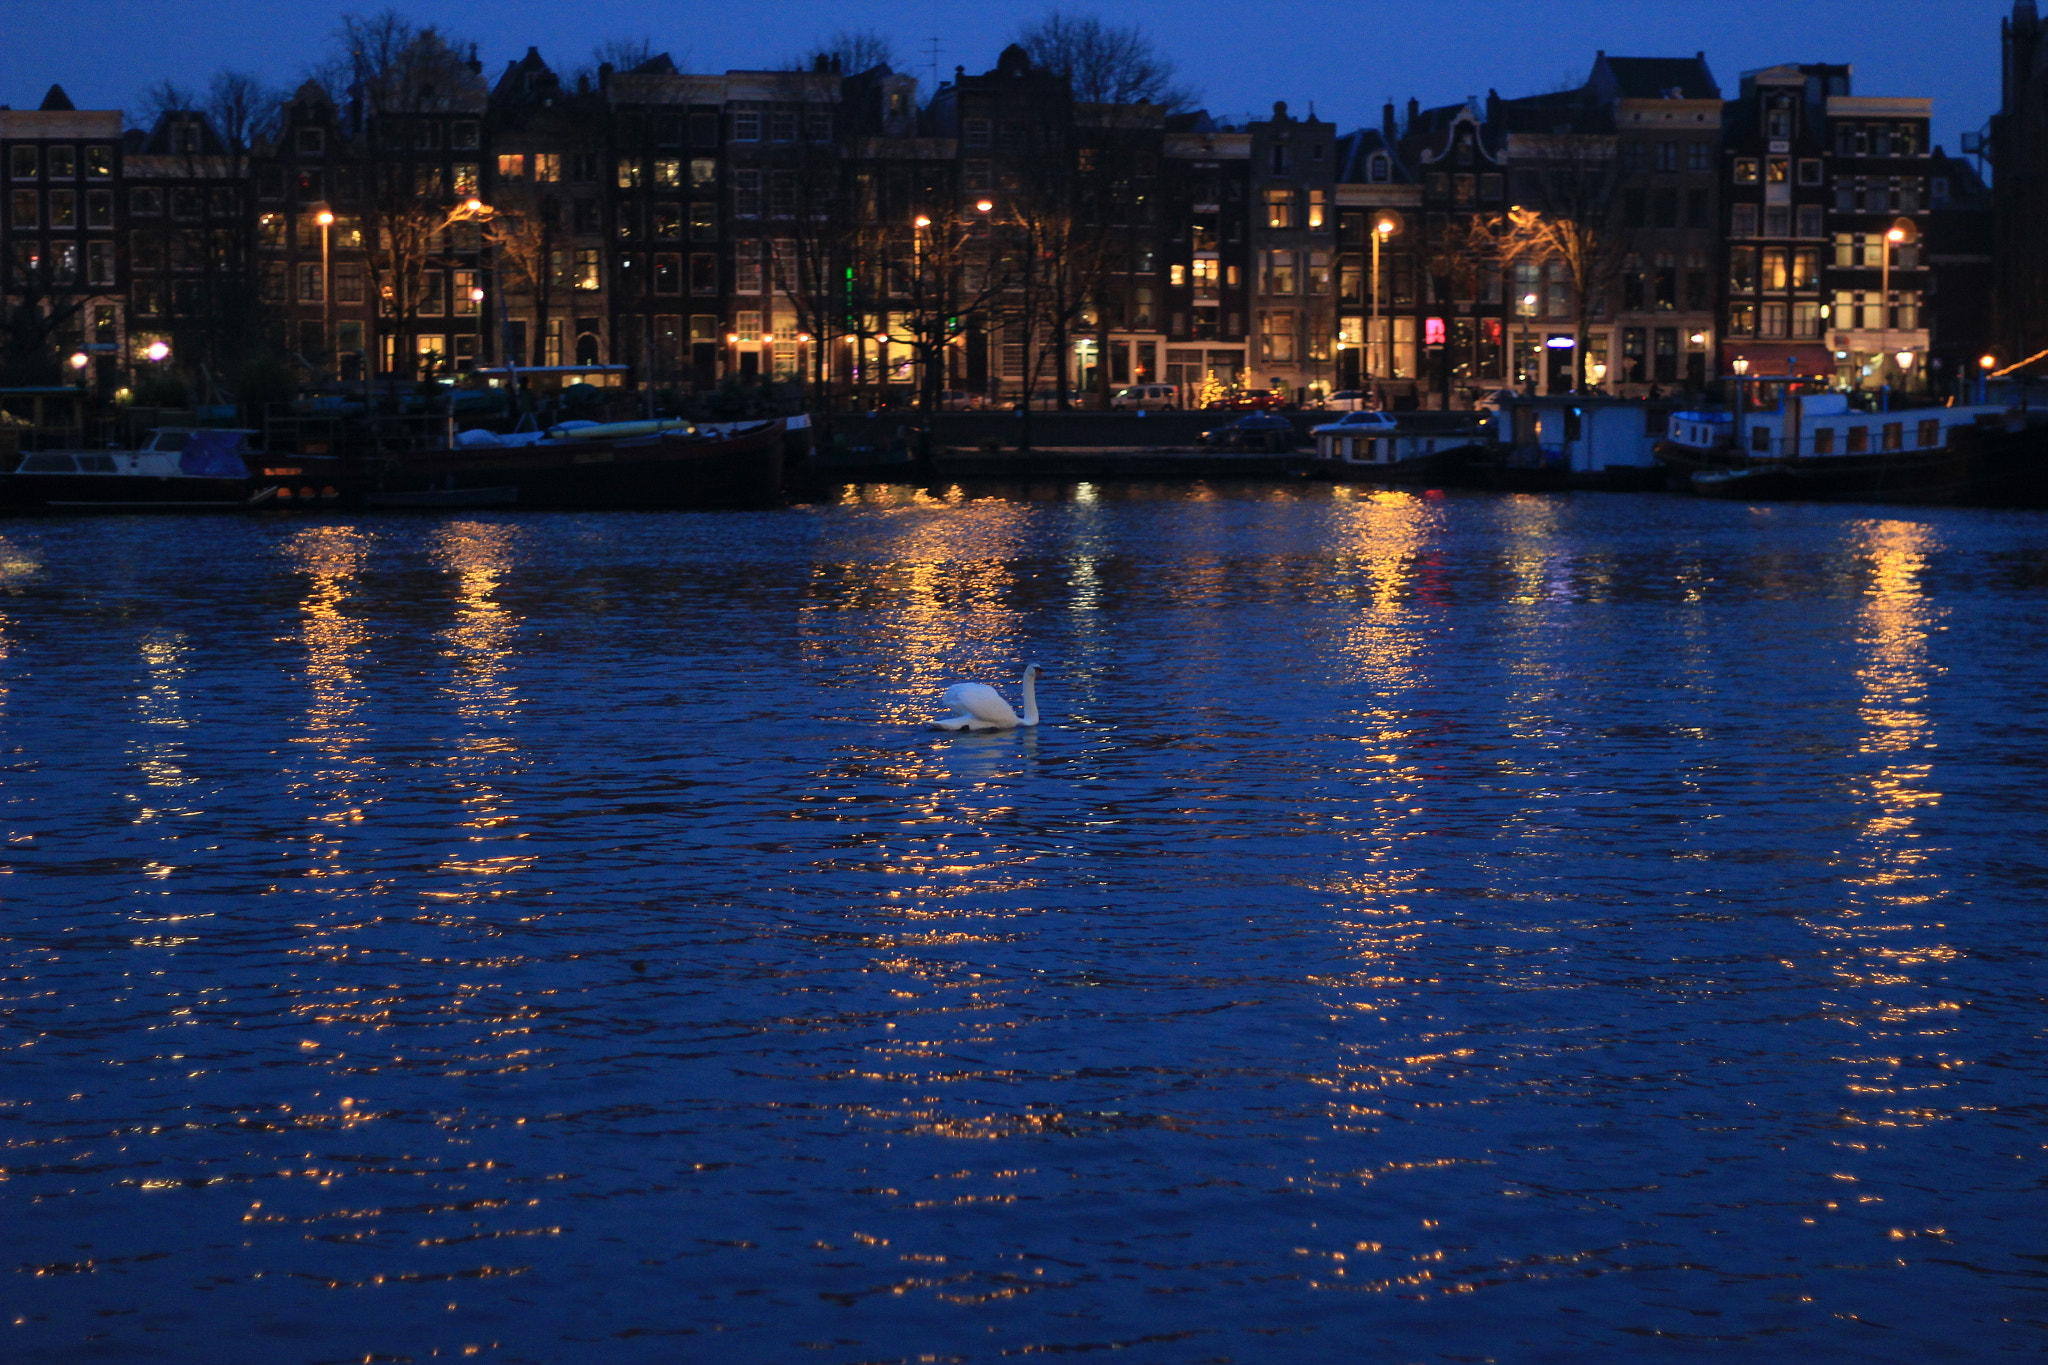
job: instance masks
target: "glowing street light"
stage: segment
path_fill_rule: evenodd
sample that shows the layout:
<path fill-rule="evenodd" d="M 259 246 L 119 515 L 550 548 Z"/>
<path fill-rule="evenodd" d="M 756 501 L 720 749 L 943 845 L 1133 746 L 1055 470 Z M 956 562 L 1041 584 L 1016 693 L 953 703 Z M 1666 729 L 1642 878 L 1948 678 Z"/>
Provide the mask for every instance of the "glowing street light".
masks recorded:
<path fill-rule="evenodd" d="M 1374 221 L 1372 235 L 1372 267 L 1370 321 L 1367 342 L 1368 369 L 1370 377 L 1377 378 L 1381 366 L 1378 346 L 1381 255 L 1383 244 L 1400 230 L 1400 220 L 1390 212 L 1382 212 Z"/>
<path fill-rule="evenodd" d="M 337 218 L 331 209 L 323 205 L 315 214 L 315 220 L 321 228 L 322 257 L 321 286 L 322 293 L 323 325 L 321 348 L 323 352 L 331 352 L 333 331 L 332 321 L 331 252 L 331 229 Z"/>
<path fill-rule="evenodd" d="M 160 364 L 166 360 L 170 352 L 170 348 L 166 342 L 159 340 L 151 343 L 145 350 L 144 354 L 146 358 L 152 362 Z"/>

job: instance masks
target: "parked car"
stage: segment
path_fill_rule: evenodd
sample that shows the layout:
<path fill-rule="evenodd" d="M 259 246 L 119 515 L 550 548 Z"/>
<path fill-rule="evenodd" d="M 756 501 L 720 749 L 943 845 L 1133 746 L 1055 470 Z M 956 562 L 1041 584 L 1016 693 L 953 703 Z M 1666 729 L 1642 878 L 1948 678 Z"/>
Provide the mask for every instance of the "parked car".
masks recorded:
<path fill-rule="evenodd" d="M 938 406 L 941 411 L 970 411 L 979 410 L 987 406 L 987 401 L 984 395 L 965 391 L 943 391 L 938 394 Z"/>
<path fill-rule="evenodd" d="M 1324 400 L 1323 405 L 1326 409 L 1340 411 L 1357 411 L 1371 407 L 1371 395 L 1362 390 L 1346 390 L 1334 393 Z"/>
<path fill-rule="evenodd" d="M 1219 427 L 1203 433 L 1200 443 L 1212 449 L 1261 450 L 1277 453 L 1292 450 L 1300 443 L 1297 434 L 1290 420 L 1270 412 L 1251 412 Z"/>
<path fill-rule="evenodd" d="M 1227 395 L 1209 403 L 1207 407 L 1212 410 L 1265 411 L 1285 406 L 1286 399 L 1275 391 L 1254 389 Z"/>
<path fill-rule="evenodd" d="M 1111 401 L 1112 410 L 1121 411 L 1140 411 L 1174 409 L 1178 404 L 1179 396 L 1176 386 L 1165 384 L 1145 384 L 1126 387 L 1117 391 Z"/>
<path fill-rule="evenodd" d="M 1333 421 L 1311 428 L 1311 436 L 1326 434 L 1393 434 L 1398 426 L 1392 415 L 1380 410 L 1353 410 L 1345 412 Z"/>

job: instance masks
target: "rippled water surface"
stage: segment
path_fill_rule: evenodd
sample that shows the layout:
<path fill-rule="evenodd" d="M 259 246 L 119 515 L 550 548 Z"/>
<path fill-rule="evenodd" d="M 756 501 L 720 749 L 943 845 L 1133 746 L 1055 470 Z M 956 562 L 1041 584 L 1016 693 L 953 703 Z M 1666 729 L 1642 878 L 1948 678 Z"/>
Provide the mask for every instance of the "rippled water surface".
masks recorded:
<path fill-rule="evenodd" d="M 1081 486 L 935 497 L 889 494 L 764 514 L 0 521 L 0 1356 L 13 1361 L 969 1362 L 1114 1348 L 1129 1362 L 2034 1359 L 2048 1346 L 2048 1005 L 2042 982 L 2048 872 L 2048 518 L 1694 503 L 1650 497 L 1407 497 L 1287 486 L 1180 490 Z M 1013 679 L 1033 659 L 1048 669 L 1039 731 L 951 737 L 919 727 L 945 682 Z"/>

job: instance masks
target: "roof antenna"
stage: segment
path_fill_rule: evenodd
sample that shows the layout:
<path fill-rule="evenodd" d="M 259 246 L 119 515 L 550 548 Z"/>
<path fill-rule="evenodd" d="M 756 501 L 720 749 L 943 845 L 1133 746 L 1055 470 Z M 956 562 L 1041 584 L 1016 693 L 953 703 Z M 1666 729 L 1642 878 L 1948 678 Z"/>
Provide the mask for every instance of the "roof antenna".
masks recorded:
<path fill-rule="evenodd" d="M 936 92 L 939 86 L 939 68 L 940 40 L 936 35 L 928 40 L 929 54 L 929 60 L 932 77 L 932 91 Z"/>

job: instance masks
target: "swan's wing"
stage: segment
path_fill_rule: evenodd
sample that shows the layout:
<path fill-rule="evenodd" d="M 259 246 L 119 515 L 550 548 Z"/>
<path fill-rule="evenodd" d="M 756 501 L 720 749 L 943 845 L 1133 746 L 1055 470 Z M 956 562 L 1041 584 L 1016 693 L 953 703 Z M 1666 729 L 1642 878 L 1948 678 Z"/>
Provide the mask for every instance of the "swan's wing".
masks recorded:
<path fill-rule="evenodd" d="M 942 697 L 943 702 L 958 712 L 995 725 L 1013 726 L 1018 723 L 1017 715 L 1011 706 L 994 688 L 978 683 L 960 683 L 947 688 Z"/>

